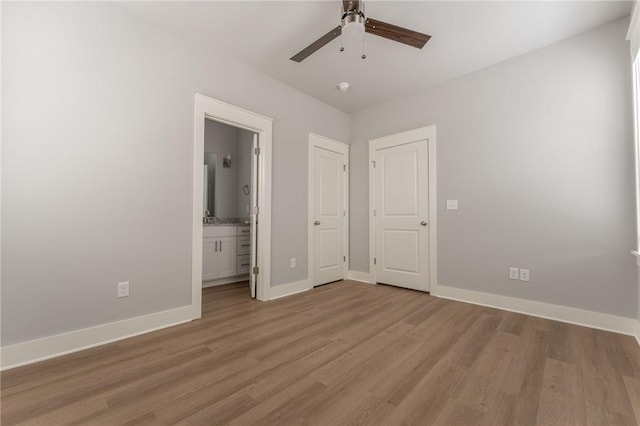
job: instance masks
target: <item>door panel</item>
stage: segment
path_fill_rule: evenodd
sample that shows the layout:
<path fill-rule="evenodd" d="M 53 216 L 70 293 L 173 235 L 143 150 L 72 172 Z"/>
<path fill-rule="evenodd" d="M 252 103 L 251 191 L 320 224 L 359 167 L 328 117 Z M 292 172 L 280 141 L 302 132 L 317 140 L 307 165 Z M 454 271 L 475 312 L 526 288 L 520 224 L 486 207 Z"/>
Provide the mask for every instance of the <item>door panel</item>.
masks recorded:
<path fill-rule="evenodd" d="M 397 216 L 407 216 L 416 217 L 418 213 L 418 199 L 417 195 L 418 181 L 418 163 L 417 152 L 413 151 L 405 151 L 395 152 L 391 151 L 386 153 L 383 157 L 382 168 L 383 189 L 382 193 L 384 197 L 382 207 L 382 212 L 386 217 Z"/>
<path fill-rule="evenodd" d="M 376 281 L 389 284 L 425 291 L 429 291 L 429 228 L 420 223 L 428 223 L 428 140 L 422 140 L 375 151 L 375 214 L 375 252 L 376 262 L 375 271 Z"/>
<path fill-rule="evenodd" d="M 327 151 L 318 153 L 316 165 L 317 181 L 320 187 L 317 194 L 319 198 L 318 209 L 319 216 L 325 218 L 338 218 L 342 210 L 342 198 L 341 183 L 343 159 L 341 155 Z"/>
<path fill-rule="evenodd" d="M 412 230 L 395 230 L 387 229 L 383 231 L 383 240 L 382 242 L 383 254 L 381 258 L 383 267 L 385 271 L 393 271 L 417 274 L 419 273 L 419 265 L 417 253 L 419 252 L 419 233 Z"/>
<path fill-rule="evenodd" d="M 314 146 L 313 161 L 314 186 L 313 203 L 314 215 L 314 266 L 314 286 L 342 279 L 344 278 L 344 253 L 343 240 L 345 223 L 344 214 L 344 170 L 345 158 L 343 154 L 331 151 Z"/>
<path fill-rule="evenodd" d="M 318 233 L 320 241 L 320 261 L 318 266 L 320 270 L 325 271 L 334 268 L 341 267 L 342 259 L 340 252 L 334 248 L 341 245 L 341 236 L 339 230 L 335 229 L 320 229 Z"/>

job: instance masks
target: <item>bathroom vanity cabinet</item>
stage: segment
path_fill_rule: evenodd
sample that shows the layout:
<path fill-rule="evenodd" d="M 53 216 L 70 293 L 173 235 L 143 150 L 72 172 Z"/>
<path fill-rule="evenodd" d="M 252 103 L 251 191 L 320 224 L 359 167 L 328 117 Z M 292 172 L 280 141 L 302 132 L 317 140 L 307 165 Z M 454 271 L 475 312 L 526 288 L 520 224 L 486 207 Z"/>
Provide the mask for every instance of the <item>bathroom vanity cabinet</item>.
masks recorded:
<path fill-rule="evenodd" d="M 207 286 L 212 285 L 221 284 L 229 282 L 230 277 L 236 277 L 240 280 L 242 275 L 248 275 L 250 268 L 250 233 L 249 226 L 225 225 L 208 225 L 203 227 L 203 248 L 202 281 L 215 281 L 207 283 Z M 215 280 L 222 280 L 217 284 Z"/>

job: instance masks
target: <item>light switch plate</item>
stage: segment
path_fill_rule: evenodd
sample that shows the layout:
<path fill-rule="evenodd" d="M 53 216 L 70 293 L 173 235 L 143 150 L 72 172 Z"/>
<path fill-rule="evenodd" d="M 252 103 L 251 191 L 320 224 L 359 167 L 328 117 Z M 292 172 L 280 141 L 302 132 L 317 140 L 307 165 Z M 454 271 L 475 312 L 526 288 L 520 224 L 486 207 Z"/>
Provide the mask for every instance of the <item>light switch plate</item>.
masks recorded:
<path fill-rule="evenodd" d="M 457 210 L 458 208 L 458 200 L 447 200 L 446 203 L 446 209 L 449 210 Z"/>
<path fill-rule="evenodd" d="M 519 269 L 515 267 L 510 267 L 509 270 L 509 279 L 514 280 L 518 280 L 519 278 Z"/>

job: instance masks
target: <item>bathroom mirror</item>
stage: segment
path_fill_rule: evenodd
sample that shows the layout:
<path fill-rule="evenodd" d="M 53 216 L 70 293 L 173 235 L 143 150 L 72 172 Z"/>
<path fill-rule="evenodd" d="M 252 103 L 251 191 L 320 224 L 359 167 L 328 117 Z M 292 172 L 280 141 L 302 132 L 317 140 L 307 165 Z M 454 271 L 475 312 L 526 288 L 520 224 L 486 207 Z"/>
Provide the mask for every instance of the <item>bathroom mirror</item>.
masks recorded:
<path fill-rule="evenodd" d="M 204 206 L 203 217 L 207 216 L 214 217 L 219 221 L 223 223 L 229 222 L 234 223 L 247 220 L 250 215 L 251 195 L 251 166 L 252 148 L 254 133 L 246 130 L 237 128 L 218 122 L 208 120 L 205 124 L 205 137 L 204 168 L 206 177 L 204 184 Z"/>
<path fill-rule="evenodd" d="M 212 216 L 216 216 L 216 193 L 215 189 L 216 179 L 217 153 L 205 152 L 204 155 L 204 204 L 203 202 L 204 208 L 203 217 Z"/>

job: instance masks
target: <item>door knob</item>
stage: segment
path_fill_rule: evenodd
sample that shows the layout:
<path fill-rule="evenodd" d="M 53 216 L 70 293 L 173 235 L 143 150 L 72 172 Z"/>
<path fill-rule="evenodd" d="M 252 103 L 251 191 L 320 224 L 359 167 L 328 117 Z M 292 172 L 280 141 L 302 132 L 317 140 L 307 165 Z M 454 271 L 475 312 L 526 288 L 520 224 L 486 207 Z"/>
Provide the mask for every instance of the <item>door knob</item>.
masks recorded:
<path fill-rule="evenodd" d="M 427 221 L 423 221 L 419 224 L 422 226 L 427 226 Z"/>
<path fill-rule="evenodd" d="M 314 225 L 317 226 L 321 224 L 321 222 L 316 220 L 315 222 L 314 220 Z"/>

